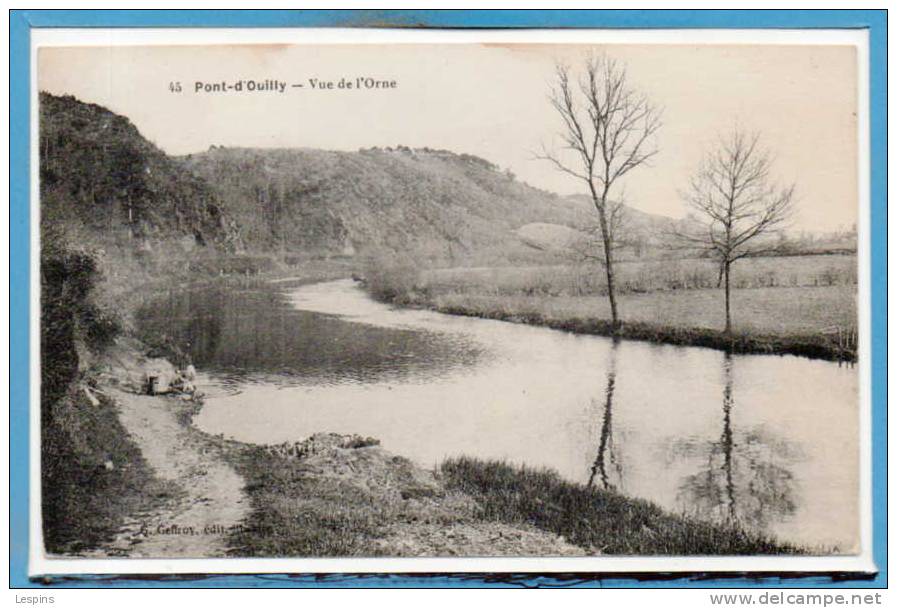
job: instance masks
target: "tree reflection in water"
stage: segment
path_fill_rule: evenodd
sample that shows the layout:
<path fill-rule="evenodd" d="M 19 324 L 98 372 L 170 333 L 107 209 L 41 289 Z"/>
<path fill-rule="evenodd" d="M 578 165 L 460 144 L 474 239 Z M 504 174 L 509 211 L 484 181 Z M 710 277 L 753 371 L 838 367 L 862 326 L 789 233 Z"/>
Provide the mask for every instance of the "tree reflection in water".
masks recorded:
<path fill-rule="evenodd" d="M 683 511 L 699 517 L 760 530 L 772 523 L 793 515 L 796 509 L 794 479 L 790 466 L 800 458 L 799 450 L 767 429 L 762 427 L 741 430 L 733 427 L 732 415 L 734 406 L 733 357 L 726 352 L 723 363 L 724 386 L 722 404 L 722 431 L 717 441 L 682 440 L 673 443 L 672 449 L 675 456 L 700 458 L 703 462 L 698 471 L 685 477 L 680 484 L 677 499 Z"/>
<path fill-rule="evenodd" d="M 598 452 L 590 470 L 588 486 L 592 487 L 595 483 L 596 477 L 600 478 L 601 487 L 605 489 L 614 489 L 622 483 L 622 467 L 615 448 L 613 438 L 612 418 L 613 400 L 616 383 L 616 373 L 619 339 L 615 339 L 610 349 L 607 370 L 607 376 L 603 407 L 603 413 Z M 611 472 L 616 472 L 617 486 L 610 482 L 608 464 L 612 467 Z"/>

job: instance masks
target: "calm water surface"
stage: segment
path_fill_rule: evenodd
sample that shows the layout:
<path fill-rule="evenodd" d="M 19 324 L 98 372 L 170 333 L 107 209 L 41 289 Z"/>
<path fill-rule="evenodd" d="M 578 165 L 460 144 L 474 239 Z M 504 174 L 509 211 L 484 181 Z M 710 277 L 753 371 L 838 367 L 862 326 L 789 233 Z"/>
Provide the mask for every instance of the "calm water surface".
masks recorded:
<path fill-rule="evenodd" d="M 208 398 L 195 423 L 204 431 L 254 443 L 293 442 L 319 430 L 377 436 L 386 448 L 430 468 L 449 456 L 465 454 L 553 468 L 567 478 L 654 501 L 670 510 L 723 521 L 734 520 L 786 540 L 827 551 L 854 552 L 858 536 L 858 380 L 855 368 L 789 356 L 731 356 L 714 350 L 611 340 L 501 322 L 397 309 L 373 301 L 348 279 L 277 291 L 195 291 L 174 295 L 145 312 L 143 327 L 188 342 Z"/>

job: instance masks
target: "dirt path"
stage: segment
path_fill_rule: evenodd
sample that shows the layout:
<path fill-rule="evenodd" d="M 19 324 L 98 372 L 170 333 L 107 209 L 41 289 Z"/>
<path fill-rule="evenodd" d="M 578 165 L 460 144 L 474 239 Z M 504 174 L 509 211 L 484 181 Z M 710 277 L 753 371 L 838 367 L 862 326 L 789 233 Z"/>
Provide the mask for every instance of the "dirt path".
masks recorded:
<path fill-rule="evenodd" d="M 174 398 L 142 396 L 106 386 L 103 391 L 119 404 L 121 421 L 141 450 L 145 459 L 159 477 L 172 482 L 179 490 L 178 497 L 153 511 L 128 521 L 112 543 L 98 550 L 94 556 L 165 557 L 220 557 L 226 554 L 226 529 L 240 523 L 251 509 L 243 491 L 244 482 L 241 476 L 192 431 L 178 422 L 175 411 L 179 404 Z"/>

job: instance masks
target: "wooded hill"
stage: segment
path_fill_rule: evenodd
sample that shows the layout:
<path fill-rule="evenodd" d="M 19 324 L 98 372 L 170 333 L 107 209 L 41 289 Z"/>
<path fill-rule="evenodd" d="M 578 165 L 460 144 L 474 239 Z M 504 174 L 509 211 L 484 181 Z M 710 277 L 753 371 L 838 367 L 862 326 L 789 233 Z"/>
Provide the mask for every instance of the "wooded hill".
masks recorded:
<path fill-rule="evenodd" d="M 214 186 L 227 210 L 240 226 L 248 250 L 352 255 L 373 248 L 407 253 L 449 265 L 533 257 L 534 253 L 513 231 L 537 221 L 581 229 L 589 221 L 589 213 L 568 199 L 525 185 L 486 160 L 470 155 L 430 149 L 412 149 L 401 146 L 395 149 L 366 149 L 354 153 L 305 149 L 254 149 L 218 147 L 182 158 L 185 165 Z"/>
<path fill-rule="evenodd" d="M 129 120 L 98 105 L 83 103 L 70 96 L 56 96 L 41 92 L 39 117 L 40 185 L 42 228 L 66 232 L 66 241 L 109 247 L 123 245 L 145 247 L 167 240 L 178 240 L 188 247 L 195 245 L 214 245 L 226 250 L 235 250 L 241 247 L 238 230 L 219 203 L 217 195 L 201 178 L 196 177 L 142 136 Z"/>

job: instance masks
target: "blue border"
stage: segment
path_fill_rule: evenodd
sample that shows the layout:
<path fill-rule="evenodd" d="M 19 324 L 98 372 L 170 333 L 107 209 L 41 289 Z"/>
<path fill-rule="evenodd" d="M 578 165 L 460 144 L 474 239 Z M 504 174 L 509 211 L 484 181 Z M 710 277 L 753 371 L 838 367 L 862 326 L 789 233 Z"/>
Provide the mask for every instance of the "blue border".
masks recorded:
<path fill-rule="evenodd" d="M 327 10 L 121 10 L 15 10 L 10 12 L 10 575 L 10 588 L 45 587 L 211 588 L 218 587 L 440 587 L 560 586 L 733 588 L 749 586 L 791 588 L 848 587 L 887 588 L 887 52 L 887 10 Z M 27 579 L 28 532 L 29 386 L 29 127 L 30 29 L 34 27 L 384 27 L 461 28 L 850 28 L 868 29 L 870 41 L 871 225 L 871 310 L 873 490 L 873 556 L 880 572 L 868 580 L 846 580 L 825 576 L 792 579 L 780 577 L 671 578 L 628 576 L 585 581 L 565 580 L 557 576 L 432 576 L 408 575 L 356 576 L 235 575 L 196 577 L 131 577 L 85 576 L 55 579 L 49 585 Z"/>

